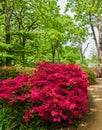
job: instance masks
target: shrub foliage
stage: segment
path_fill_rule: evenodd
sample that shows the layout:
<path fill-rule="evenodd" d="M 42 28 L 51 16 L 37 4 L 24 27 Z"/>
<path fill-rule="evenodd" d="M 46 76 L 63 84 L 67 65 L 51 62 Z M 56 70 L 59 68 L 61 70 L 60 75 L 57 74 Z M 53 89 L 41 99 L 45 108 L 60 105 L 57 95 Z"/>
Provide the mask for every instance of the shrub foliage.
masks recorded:
<path fill-rule="evenodd" d="M 1 81 L 0 82 L 0 98 L 1 100 L 5 100 L 9 106 L 10 107 L 16 109 L 16 113 L 22 113 L 24 114 L 20 114 L 24 120 L 24 122 L 29 122 L 34 121 L 35 115 L 36 114 L 42 119 L 49 122 L 57 122 L 66 121 L 70 124 L 74 124 L 76 119 L 80 119 L 83 117 L 83 113 L 88 111 L 88 98 L 87 100 L 88 87 L 89 83 L 88 82 L 88 75 L 80 69 L 80 67 L 73 64 L 69 65 L 63 64 L 54 64 L 45 62 L 43 63 L 39 63 L 37 64 L 38 68 L 35 72 L 35 74 L 33 75 L 20 75 L 13 79 L 9 79 Z M 22 109 L 18 110 L 17 107 L 19 108 L 23 103 L 23 105 Z"/>
<path fill-rule="evenodd" d="M 5 67 L 0 67 L 0 80 L 2 80 L 10 78 L 14 78 L 19 75 L 22 74 L 33 74 L 33 70 L 37 70 L 34 68 L 30 69 L 30 68 L 19 67 L 15 67 L 3 66 Z"/>
<path fill-rule="evenodd" d="M 83 68 L 81 69 L 88 73 L 88 78 L 90 85 L 92 85 L 96 83 L 96 75 L 95 71 L 90 68 L 84 66 L 80 67 Z"/>
<path fill-rule="evenodd" d="M 18 70 L 9 68 L 10 67 L 0 67 L 0 80 L 3 80 L 9 78 L 14 78 L 20 74 L 20 72 Z"/>

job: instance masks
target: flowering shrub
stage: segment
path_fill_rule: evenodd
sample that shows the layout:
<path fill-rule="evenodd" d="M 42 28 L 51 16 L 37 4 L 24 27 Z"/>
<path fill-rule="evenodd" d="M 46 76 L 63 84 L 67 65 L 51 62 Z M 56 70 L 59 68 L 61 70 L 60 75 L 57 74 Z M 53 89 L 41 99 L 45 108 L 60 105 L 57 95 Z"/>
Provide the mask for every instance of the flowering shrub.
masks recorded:
<path fill-rule="evenodd" d="M 20 102 L 24 103 L 24 110 L 22 107 L 22 111 L 26 110 L 25 111 L 23 118 L 25 122 L 29 122 L 33 117 L 34 119 L 34 113 L 38 113 L 39 116 L 45 120 L 52 122 L 60 122 L 63 120 L 68 121 L 69 124 L 74 124 L 74 120 L 75 118 L 79 118 L 79 119 L 83 117 L 83 112 L 88 112 L 88 102 L 87 95 L 88 89 L 87 91 L 88 85 L 88 77 L 86 73 L 81 70 L 79 66 L 75 66 L 74 64 L 69 65 L 63 64 L 53 64 L 45 62 L 43 63 L 39 63 L 37 64 L 38 68 L 38 70 L 36 70 L 34 75 L 20 75 L 13 79 L 9 79 L 1 81 L 0 84 L 0 99 L 8 100 L 7 101 L 9 106 L 14 107 L 15 103 L 16 105 Z"/>

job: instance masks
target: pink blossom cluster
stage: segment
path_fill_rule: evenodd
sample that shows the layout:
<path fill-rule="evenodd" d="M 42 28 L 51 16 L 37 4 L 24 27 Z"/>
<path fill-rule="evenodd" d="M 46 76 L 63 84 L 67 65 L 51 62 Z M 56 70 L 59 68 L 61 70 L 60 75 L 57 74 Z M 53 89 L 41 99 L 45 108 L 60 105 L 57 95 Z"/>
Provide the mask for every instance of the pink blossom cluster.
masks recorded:
<path fill-rule="evenodd" d="M 9 79 L 1 81 L 0 84 L 0 99 L 4 99 L 8 101 L 8 105 L 12 107 L 20 101 L 21 102 L 25 102 L 25 107 L 24 105 L 25 109 L 27 104 L 28 106 L 29 104 L 29 110 L 27 106 L 27 108 L 25 112 L 23 117 L 25 122 L 29 122 L 31 118 L 33 118 L 33 113 L 38 113 L 39 116 L 45 120 L 50 121 L 56 122 L 60 122 L 63 120 L 69 121 L 67 122 L 72 125 L 75 117 L 80 118 L 84 117 L 83 116 L 83 112 L 88 112 L 88 96 L 87 98 L 88 92 L 88 84 L 89 86 L 88 79 L 88 75 L 80 69 L 80 66 L 77 66 L 73 64 L 68 65 L 64 64 L 56 64 L 58 63 L 53 64 L 51 63 L 45 62 L 43 63 L 39 63 L 37 64 L 38 68 L 33 76 L 31 75 L 20 75 L 13 79 Z"/>

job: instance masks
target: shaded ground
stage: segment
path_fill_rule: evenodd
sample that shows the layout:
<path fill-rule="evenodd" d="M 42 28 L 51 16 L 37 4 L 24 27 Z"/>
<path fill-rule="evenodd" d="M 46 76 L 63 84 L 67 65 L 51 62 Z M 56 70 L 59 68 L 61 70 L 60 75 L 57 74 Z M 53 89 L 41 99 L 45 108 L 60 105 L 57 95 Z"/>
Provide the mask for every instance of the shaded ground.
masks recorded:
<path fill-rule="evenodd" d="M 102 130 L 102 78 L 98 78 L 97 80 L 97 84 L 95 85 L 91 85 L 89 88 L 89 92 L 90 98 L 89 98 L 91 103 L 90 104 L 90 111 L 87 115 L 84 120 L 77 129 L 78 130 Z M 61 128 L 60 130 L 76 130 L 76 129 L 71 127 L 69 128 L 63 128 L 63 129 Z M 60 129 L 55 129 L 58 130 Z"/>
<path fill-rule="evenodd" d="M 91 96 L 91 98 L 90 111 L 86 118 L 86 121 L 83 122 L 78 129 L 79 130 L 102 130 L 102 78 L 98 78 L 97 80 L 97 84 L 95 85 L 91 85 L 89 88 L 89 93 Z"/>

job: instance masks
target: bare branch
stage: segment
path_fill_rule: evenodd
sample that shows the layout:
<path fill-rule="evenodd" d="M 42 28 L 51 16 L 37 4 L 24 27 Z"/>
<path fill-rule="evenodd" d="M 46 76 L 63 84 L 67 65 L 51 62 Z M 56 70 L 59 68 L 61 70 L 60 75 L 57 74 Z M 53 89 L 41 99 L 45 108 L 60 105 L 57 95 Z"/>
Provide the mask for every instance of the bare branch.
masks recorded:
<path fill-rule="evenodd" d="M 4 3 L 4 10 L 6 18 L 7 22 L 8 20 L 8 11 L 7 0 L 5 0 Z"/>
<path fill-rule="evenodd" d="M 79 47 L 81 54 L 82 52 L 82 43 L 80 38 L 78 39 L 79 43 Z"/>
<path fill-rule="evenodd" d="M 13 14 L 14 9 L 16 2 L 16 0 L 13 0 L 12 5 L 12 9 L 10 14 L 9 19 L 10 20 Z"/>
<path fill-rule="evenodd" d="M 37 24 L 37 20 L 33 21 L 28 27 L 28 31 L 33 27 L 36 22 Z M 35 29 L 37 26 L 34 27 L 34 28 Z"/>
<path fill-rule="evenodd" d="M 14 125 L 13 125 L 6 130 L 11 130 L 17 126 L 21 124 L 19 122 L 17 123 Z"/>
<path fill-rule="evenodd" d="M 84 55 L 90 43 L 87 43 L 87 45 L 84 50 L 83 52 L 83 56 Z"/>

